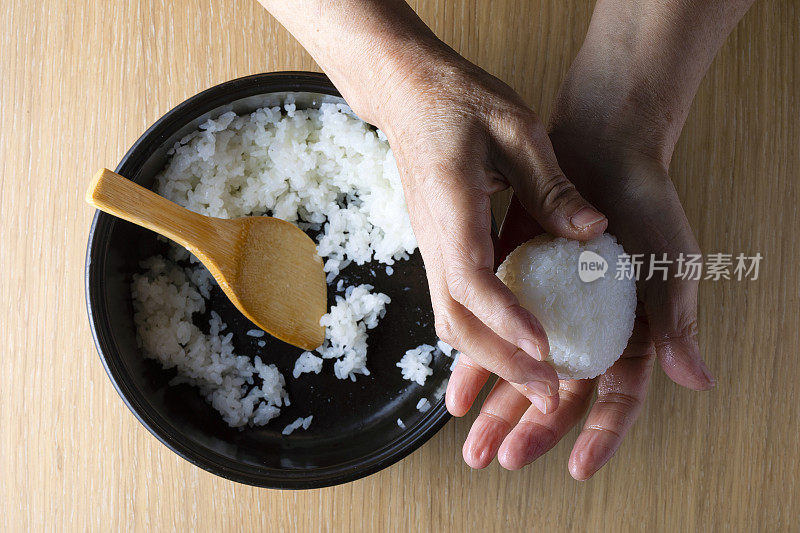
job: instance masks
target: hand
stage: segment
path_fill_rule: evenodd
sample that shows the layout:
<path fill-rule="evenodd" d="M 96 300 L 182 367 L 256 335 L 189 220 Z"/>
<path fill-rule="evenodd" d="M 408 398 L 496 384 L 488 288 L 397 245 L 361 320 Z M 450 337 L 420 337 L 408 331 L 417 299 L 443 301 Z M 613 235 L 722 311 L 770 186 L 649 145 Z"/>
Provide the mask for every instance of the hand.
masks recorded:
<path fill-rule="evenodd" d="M 601 234 L 606 227 L 606 218 L 584 200 L 560 170 L 545 129 L 536 116 L 509 87 L 450 51 L 438 50 L 424 57 L 424 64 L 410 65 L 388 99 L 380 117 L 370 116 L 386 131 L 402 176 L 410 217 L 426 267 L 438 336 L 476 362 L 475 373 L 492 372 L 507 380 L 542 412 L 552 412 L 558 405 L 558 377 L 551 366 L 541 362 L 550 353 L 546 336 L 537 319 L 519 304 L 518 300 L 494 274 L 494 252 L 490 232 L 491 225 L 490 194 L 511 186 L 530 214 L 552 234 L 582 240 Z M 471 391 L 450 387 L 450 405 L 464 405 L 464 400 L 452 400 Z M 462 362 L 462 372 L 470 372 Z"/>
<path fill-rule="evenodd" d="M 483 405 L 462 450 L 466 462 L 477 469 L 487 466 L 496 455 L 502 467 L 519 469 L 552 448 L 583 416 L 596 386 L 597 398 L 571 453 L 569 469 L 575 479 L 588 479 L 613 456 L 624 436 L 637 417 L 646 394 L 655 356 L 667 374 L 677 383 L 697 391 L 712 388 L 715 382 L 701 360 L 697 339 L 697 282 L 675 278 L 674 263 L 666 282 L 659 275 L 637 285 L 640 303 L 632 337 L 620 360 L 596 380 L 560 381 L 560 406 L 547 416 L 532 408 L 530 402 L 502 380 L 498 380 Z M 560 164 L 579 190 L 609 217 L 609 231 L 617 236 L 629 254 L 665 254 L 674 261 L 680 254 L 697 254 L 699 249 L 667 172 L 672 148 L 647 120 L 647 110 L 618 105 L 612 97 L 597 94 L 586 80 L 598 77 L 579 56 L 557 100 L 550 135 Z M 466 412 L 490 374 L 465 357 L 453 372 L 448 389 L 448 408 L 455 414 Z M 541 231 L 531 221 L 518 201 L 512 201 L 501 234 L 502 255 Z M 596 117 L 609 117 L 610 121 L 601 125 Z"/>
<path fill-rule="evenodd" d="M 490 194 L 511 186 L 527 211 L 551 234 L 576 239 L 589 239 L 605 231 L 607 220 L 578 194 L 560 169 L 546 131 L 534 112 L 506 85 L 462 58 L 435 36 L 403 0 L 344 0 L 340 2 L 259 0 L 309 49 L 359 117 L 381 128 L 389 139 L 401 174 L 411 222 L 425 261 L 438 336 L 517 388 L 543 412 L 552 412 L 558 405 L 557 374 L 543 360 L 550 354 L 546 336 L 540 324 L 494 274 L 494 252 L 490 232 L 491 224 Z"/>
<path fill-rule="evenodd" d="M 609 221 L 581 197 L 558 165 L 612 220 L 611 229 L 630 253 L 694 253 L 698 249 L 666 170 L 694 94 L 712 58 L 752 0 L 681 2 L 607 0 L 596 5 L 586 40 L 561 90 L 551 133 L 556 152 L 537 117 L 510 88 L 464 60 L 440 42 L 403 0 L 344 0 L 340 2 L 259 0 L 300 40 L 327 73 L 359 116 L 383 129 L 391 141 L 403 180 L 410 215 L 426 266 L 439 335 L 464 353 L 447 389 L 447 406 L 456 417 L 467 411 L 491 371 L 503 378 L 491 394 L 464 447 L 466 461 L 474 466 L 486 466 L 500 448 L 501 465 L 519 468 L 554 445 L 581 415 L 592 390 L 591 381 L 557 382 L 553 368 L 541 362 L 550 350 L 540 324 L 494 276 L 489 195 L 511 185 L 518 200 L 517 217 L 531 217 L 552 235 L 588 240 L 604 231 Z M 585 480 L 609 459 L 638 412 L 648 383 L 654 352 L 675 382 L 700 390 L 714 385 L 700 358 L 696 340 L 696 283 L 673 281 L 640 286 L 639 297 L 645 304 L 624 357 L 598 380 L 598 397 L 569 464 L 573 476 Z M 530 231 L 532 225 L 515 223 L 512 210 L 506 228 Z"/>

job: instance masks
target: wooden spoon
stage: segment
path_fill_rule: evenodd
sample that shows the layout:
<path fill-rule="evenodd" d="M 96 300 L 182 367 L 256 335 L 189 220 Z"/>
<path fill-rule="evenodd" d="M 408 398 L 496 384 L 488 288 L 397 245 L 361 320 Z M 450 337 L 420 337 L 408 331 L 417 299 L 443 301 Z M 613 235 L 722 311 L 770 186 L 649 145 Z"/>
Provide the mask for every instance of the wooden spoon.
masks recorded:
<path fill-rule="evenodd" d="M 154 231 L 184 246 L 207 267 L 227 296 L 244 315 L 262 329 L 284 341 L 307 350 L 317 349 L 324 341 L 324 329 L 319 322 L 326 309 L 327 288 L 322 260 L 317 254 L 314 241 L 295 225 L 279 219 L 262 216 L 227 220 L 208 217 L 192 212 L 109 170 L 103 169 L 94 176 L 86 195 L 87 202 L 98 209 Z"/>

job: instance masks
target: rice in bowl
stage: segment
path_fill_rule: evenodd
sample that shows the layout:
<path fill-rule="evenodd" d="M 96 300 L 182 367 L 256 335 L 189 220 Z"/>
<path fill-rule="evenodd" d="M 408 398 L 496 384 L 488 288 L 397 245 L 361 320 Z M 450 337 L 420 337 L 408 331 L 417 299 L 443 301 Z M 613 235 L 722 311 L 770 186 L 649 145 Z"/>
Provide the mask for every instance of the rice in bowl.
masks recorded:
<path fill-rule="evenodd" d="M 350 264 L 381 263 L 389 276 L 396 261 L 406 260 L 416 249 L 397 168 L 385 136 L 358 119 L 346 105 L 323 103 L 319 109 L 298 110 L 290 101 L 285 106 L 259 109 L 244 117 L 229 112 L 209 121 L 174 145 L 168 163 L 156 179 L 156 192 L 184 207 L 205 215 L 224 218 L 266 214 L 292 222 L 316 237 L 318 252 L 323 258 L 330 290 L 336 290 L 336 302 L 321 321 L 326 328 L 326 341 L 315 353 L 303 352 L 291 368 L 279 370 L 267 352 L 253 358 L 237 354 L 227 325 L 208 304 L 214 282 L 207 270 L 184 250 L 174 246 L 169 252 L 142 261 L 140 272 L 133 276 L 132 292 L 138 341 L 145 354 L 167 368 L 176 368 L 177 376 L 172 382 L 193 384 L 230 427 L 262 426 L 277 417 L 290 400 L 286 390 L 287 381 L 308 372 L 321 373 L 324 359 L 332 359 L 335 378 L 352 381 L 370 374 L 367 359 L 368 333 L 383 317 L 391 299 L 368 284 L 348 285 L 336 276 Z M 424 383 L 425 368 L 419 367 L 410 379 Z M 251 330 L 246 335 L 259 340 L 263 332 Z"/>

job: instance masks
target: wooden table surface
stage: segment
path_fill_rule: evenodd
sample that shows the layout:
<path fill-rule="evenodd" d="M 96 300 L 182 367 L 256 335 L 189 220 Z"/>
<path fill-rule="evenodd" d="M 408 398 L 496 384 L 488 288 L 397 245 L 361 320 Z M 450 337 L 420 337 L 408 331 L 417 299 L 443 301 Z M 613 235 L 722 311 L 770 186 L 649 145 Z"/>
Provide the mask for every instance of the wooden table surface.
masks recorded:
<path fill-rule="evenodd" d="M 114 167 L 134 140 L 159 116 L 186 98 L 214 84 L 254 72 L 318 68 L 297 43 L 252 0 L 3 0 L 0 4 L 0 224 L 0 329 L 3 335 L 0 372 L 0 508 L 3 524 L 12 531 L 69 529 L 206 530 L 262 529 L 279 525 L 288 530 L 379 530 L 600 529 L 694 530 L 726 525 L 741 529 L 794 525 L 800 517 L 800 368 L 797 364 L 800 347 L 800 249 L 794 236 L 800 226 L 800 1 L 759 1 L 725 45 L 701 87 L 674 158 L 672 175 L 703 250 L 764 255 L 758 281 L 704 282 L 701 287 L 700 337 L 705 357 L 720 382 L 714 392 L 699 394 L 677 388 L 658 370 L 641 417 L 611 463 L 587 483 L 574 482 L 565 468 L 575 431 L 536 464 L 513 474 L 493 465 L 483 471 L 470 471 L 459 456 L 472 417 L 454 421 L 408 459 L 364 480 L 328 489 L 294 492 L 258 489 L 229 482 L 190 465 L 155 440 L 124 406 L 104 372 L 91 341 L 83 295 L 84 252 L 92 211 L 82 200 L 91 172 L 102 166 Z M 415 8 L 445 41 L 489 71 L 507 81 L 546 117 L 559 83 L 582 40 L 592 7 L 583 0 L 435 0 L 415 2 Z"/>

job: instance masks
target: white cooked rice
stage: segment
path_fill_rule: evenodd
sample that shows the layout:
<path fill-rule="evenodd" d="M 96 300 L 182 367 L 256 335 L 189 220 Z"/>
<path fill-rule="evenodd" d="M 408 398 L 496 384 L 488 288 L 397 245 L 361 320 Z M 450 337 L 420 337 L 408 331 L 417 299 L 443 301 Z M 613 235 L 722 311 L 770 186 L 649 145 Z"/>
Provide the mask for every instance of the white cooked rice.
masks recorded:
<path fill-rule="evenodd" d="M 438 340 L 436 345 L 439 350 L 445 355 L 448 357 L 453 357 L 453 351 L 454 351 L 453 347 L 441 340 Z"/>
<path fill-rule="evenodd" d="M 231 341 L 233 333 L 221 334 L 227 327 L 212 310 L 208 334 L 203 333 L 192 321 L 192 314 L 205 312 L 205 300 L 195 285 L 190 283 L 187 271 L 160 256 L 155 256 L 141 263 L 145 273 L 133 275 L 132 291 L 134 310 L 134 320 L 138 333 L 137 340 L 146 355 L 159 361 L 163 368 L 176 368 L 178 374 L 173 383 L 186 383 L 196 386 L 211 405 L 220 412 L 224 420 L 234 428 L 249 424 L 262 425 L 278 415 L 280 406 L 289 404 L 284 378 L 274 365 L 265 365 L 257 356 L 254 364 L 248 357 L 234 355 Z M 256 376 L 261 379 L 260 385 L 255 380 Z"/>
<path fill-rule="evenodd" d="M 426 343 L 415 348 L 407 350 L 401 360 L 396 364 L 401 370 L 403 378 L 410 381 L 414 381 L 420 385 L 424 385 L 427 377 L 433 374 L 433 370 L 430 366 L 432 359 L 432 355 L 436 348 Z"/>
<path fill-rule="evenodd" d="M 296 430 L 301 428 L 305 431 L 309 427 L 313 418 L 313 415 L 304 418 L 302 417 L 298 418 L 293 422 L 286 426 L 282 431 L 282 435 L 286 436 L 291 434 Z"/>
<path fill-rule="evenodd" d="M 392 275 L 394 261 L 407 259 L 416 249 L 397 168 L 385 136 L 359 120 L 346 105 L 322 104 L 319 110 L 297 110 L 291 102 L 281 107 L 260 109 L 245 117 L 227 113 L 204 124 L 172 147 L 169 162 L 156 179 L 156 191 L 176 203 L 201 214 L 223 218 L 265 214 L 293 222 L 305 230 L 317 231 L 318 252 L 324 259 L 329 283 L 352 261 L 360 265 L 374 260 L 386 265 L 387 274 Z M 232 334 L 221 334 L 227 327 L 213 310 L 207 335 L 193 321 L 193 315 L 204 312 L 214 281 L 203 265 L 182 268 L 177 262 L 195 259 L 183 248 L 172 247 L 166 257 L 157 256 L 142 263 L 143 273 L 135 275 L 132 289 L 138 338 L 147 355 L 178 371 L 177 381 L 195 385 L 227 423 L 235 427 L 267 424 L 289 401 L 283 377 L 275 366 L 233 354 Z M 307 351 L 295 362 L 294 378 L 305 372 L 321 372 L 323 358 L 335 359 L 334 372 L 338 378 L 355 380 L 358 374 L 367 375 L 367 331 L 377 325 L 391 299 L 367 285 L 345 287 L 343 280 L 337 280 L 336 291 L 345 293 L 323 318 L 327 339 L 319 351 L 321 358 Z M 418 357 L 399 365 L 405 376 L 423 384 L 430 370 L 420 346 Z M 265 333 L 253 328 L 246 335 L 259 339 Z"/>
<path fill-rule="evenodd" d="M 437 388 L 434 392 L 434 397 L 437 401 L 441 399 L 441 398 L 445 396 L 447 387 L 449 380 L 450 379 L 445 379 Z"/>
<path fill-rule="evenodd" d="M 367 356 L 367 331 L 377 326 L 378 320 L 385 315 L 385 306 L 392 300 L 384 293 L 372 293 L 373 286 L 365 284 L 346 288 L 344 297 L 336 296 L 336 304 L 320 319 L 320 324 L 326 328 L 326 339 L 318 351 L 324 359 L 336 358 L 334 365 L 334 372 L 337 378 L 355 380 L 356 374 L 370 375 L 366 366 Z"/>
<path fill-rule="evenodd" d="M 172 159 L 157 178 L 157 192 L 182 206 L 208 216 L 231 218 L 263 213 L 314 229 L 323 228 L 318 240 L 318 252 L 325 260 L 325 271 L 335 276 L 350 260 L 360 265 L 374 259 L 388 265 L 413 253 L 417 246 L 410 224 L 397 167 L 385 136 L 356 117 L 346 105 L 323 103 L 319 109 L 298 110 L 291 103 L 284 105 L 285 113 L 278 107 L 260 109 L 247 116 L 238 116 L 231 112 L 209 121 L 177 143 L 172 152 Z"/>
<path fill-rule="evenodd" d="M 460 352 L 454 350 L 452 353 L 453 361 L 450 367 L 450 371 L 452 372 L 456 367 L 458 363 Z"/>
<path fill-rule="evenodd" d="M 561 379 L 582 379 L 593 378 L 603 373 L 619 358 L 627 344 L 634 325 L 636 302 L 636 288 L 634 279 L 617 279 L 613 272 L 587 283 L 581 280 L 578 267 L 581 254 L 590 252 L 613 267 L 625 251 L 611 234 L 603 234 L 589 241 L 583 242 L 554 237 L 544 234 L 521 245 L 508 256 L 498 270 L 497 275 L 518 297 L 521 304 L 538 318 L 547 334 L 550 350 L 548 361 L 553 365 Z"/>
<path fill-rule="evenodd" d="M 301 374 L 311 372 L 318 374 L 321 372 L 323 364 L 323 359 L 314 355 L 312 352 L 306 351 L 300 355 L 295 364 L 293 372 L 293 376 L 296 380 Z"/>

